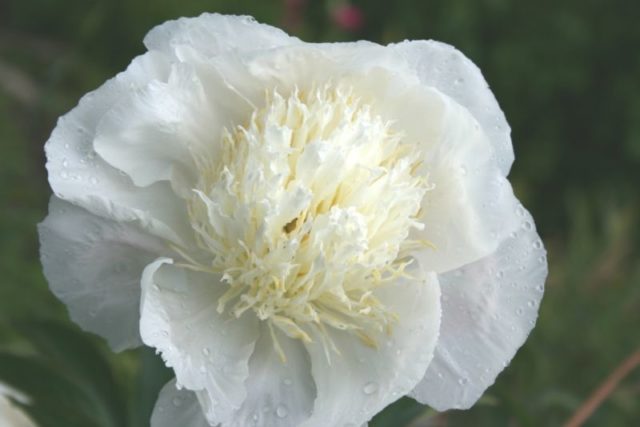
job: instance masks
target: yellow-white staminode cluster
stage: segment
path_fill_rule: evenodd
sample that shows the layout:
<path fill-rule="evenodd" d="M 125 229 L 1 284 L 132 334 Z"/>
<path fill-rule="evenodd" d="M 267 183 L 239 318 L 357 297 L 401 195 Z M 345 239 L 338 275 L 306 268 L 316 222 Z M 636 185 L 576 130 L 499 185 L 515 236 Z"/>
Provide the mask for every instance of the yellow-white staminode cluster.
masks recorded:
<path fill-rule="evenodd" d="M 189 260 L 188 267 L 219 274 L 230 289 L 218 301 L 218 311 L 230 310 L 237 317 L 252 309 L 260 320 L 268 321 L 278 350 L 273 327 L 277 327 L 289 337 L 311 342 L 310 331 L 315 328 L 331 347 L 325 327 L 354 331 L 368 345 L 377 345 L 369 331 L 384 331 L 395 317 L 375 295 L 375 289 L 388 283 L 401 274 L 408 261 L 408 251 L 423 243 L 408 240 L 410 228 L 423 226 L 419 221 L 421 201 L 428 188 L 424 178 L 416 175 L 419 159 L 415 148 L 403 142 L 401 134 L 393 131 L 390 124 L 377 115 L 346 86 L 327 85 L 307 91 L 297 90 L 285 98 L 276 91 L 267 93 L 265 106 L 253 113 L 247 126 L 223 133 L 221 146 L 215 157 L 196 158 L 200 178 L 189 205 L 189 214 L 198 245 L 211 257 L 204 262 Z"/>

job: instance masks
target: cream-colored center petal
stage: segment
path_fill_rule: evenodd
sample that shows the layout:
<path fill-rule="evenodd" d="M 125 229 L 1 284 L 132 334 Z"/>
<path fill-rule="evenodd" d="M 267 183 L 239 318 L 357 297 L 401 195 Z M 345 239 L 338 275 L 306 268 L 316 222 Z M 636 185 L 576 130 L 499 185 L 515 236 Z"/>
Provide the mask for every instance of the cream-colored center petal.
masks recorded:
<path fill-rule="evenodd" d="M 353 331 L 367 344 L 376 346 L 367 331 L 388 329 L 396 317 L 375 295 L 375 290 L 403 274 L 408 252 L 424 242 L 408 241 L 411 227 L 423 227 L 419 220 L 421 201 L 428 187 L 424 178 L 415 174 L 419 162 L 417 149 L 403 142 L 402 135 L 393 130 L 390 123 L 378 116 L 346 86 L 327 85 L 307 91 L 297 91 L 284 98 L 277 91 L 268 92 L 264 108 L 254 112 L 247 126 L 224 132 L 220 148 L 215 157 L 197 157 L 200 179 L 189 203 L 190 220 L 200 249 L 207 255 L 205 262 L 188 257 L 187 267 L 219 274 L 229 289 L 218 302 L 219 312 L 227 310 L 238 317 L 250 309 L 260 319 L 281 330 L 290 337 L 310 341 L 310 328 L 318 328 L 328 340 L 327 327 Z"/>

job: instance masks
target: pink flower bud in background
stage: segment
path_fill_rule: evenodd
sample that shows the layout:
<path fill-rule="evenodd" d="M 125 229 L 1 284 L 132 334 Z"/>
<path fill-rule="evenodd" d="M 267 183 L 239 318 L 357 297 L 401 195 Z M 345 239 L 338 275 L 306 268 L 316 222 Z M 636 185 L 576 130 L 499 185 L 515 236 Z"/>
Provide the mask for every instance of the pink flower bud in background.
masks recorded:
<path fill-rule="evenodd" d="M 361 9 L 357 6 L 346 3 L 344 3 L 335 7 L 332 11 L 332 20 L 339 28 L 346 31 L 353 32 L 360 30 L 364 24 L 364 16 Z"/>

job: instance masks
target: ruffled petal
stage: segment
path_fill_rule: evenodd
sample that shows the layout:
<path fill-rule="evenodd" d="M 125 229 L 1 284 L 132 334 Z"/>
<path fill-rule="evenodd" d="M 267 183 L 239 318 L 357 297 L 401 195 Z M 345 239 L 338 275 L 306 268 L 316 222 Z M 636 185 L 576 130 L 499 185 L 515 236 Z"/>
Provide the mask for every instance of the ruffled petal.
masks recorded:
<path fill-rule="evenodd" d="M 144 44 L 150 50 L 158 50 L 170 55 L 174 54 L 181 47 L 188 46 L 209 57 L 230 51 L 239 52 L 243 51 L 264 50 L 300 42 L 297 38 L 291 37 L 278 28 L 256 22 L 251 16 L 229 16 L 207 13 L 194 18 L 182 18 L 166 22 L 152 29 L 145 37 Z"/>
<path fill-rule="evenodd" d="M 311 365 L 308 353 L 300 340 L 293 340 L 276 330 L 274 332 L 287 360 L 283 363 L 275 349 L 269 329 L 266 324 L 262 324 L 260 337 L 256 343 L 256 347 L 249 364 L 249 377 L 246 382 L 247 397 L 241 408 L 234 416 L 232 421 L 224 426 L 242 427 L 251 425 L 262 426 L 297 427 L 310 416 L 316 395 L 315 384 L 311 375 Z"/>
<path fill-rule="evenodd" d="M 176 380 L 174 379 L 167 383 L 161 390 L 152 414 L 150 426 L 153 427 L 211 427 L 205 417 L 196 395 L 194 392 L 184 389 L 179 390 L 176 386 Z"/>
<path fill-rule="evenodd" d="M 430 241 L 434 247 L 413 253 L 425 270 L 442 273 L 475 261 L 495 251 L 498 245 L 516 225 L 515 211 L 518 205 L 510 184 L 502 174 L 496 162 L 492 145 L 482 129 L 468 111 L 448 98 L 443 98 L 442 124 L 438 144 L 425 151 L 422 173 L 434 187 L 425 195 L 422 205 L 424 229 L 415 231 L 413 238 Z"/>
<path fill-rule="evenodd" d="M 159 183 L 143 188 L 137 187 L 126 174 L 105 162 L 95 151 L 93 145 L 97 127 L 104 115 L 118 103 L 126 99 L 153 80 L 166 80 L 169 71 L 168 62 L 162 54 L 156 52 L 143 55 L 135 59 L 126 70 L 82 98 L 78 106 L 60 118 L 45 147 L 50 185 L 57 196 L 82 207 L 95 214 L 118 221 L 138 220 L 145 229 L 158 236 L 180 243 L 182 237 L 191 235 L 184 205 L 167 182 Z M 140 164 L 144 164 L 144 158 L 136 158 Z"/>
<path fill-rule="evenodd" d="M 477 66 L 462 53 L 450 45 L 434 41 L 408 41 L 388 46 L 400 54 L 415 71 L 424 85 L 428 87 L 433 87 L 450 97 L 469 111 L 479 123 L 493 145 L 497 161 L 503 176 L 507 175 L 514 159 L 513 149 L 510 134 L 510 128 L 502 111 L 481 72 Z"/>
<path fill-rule="evenodd" d="M 54 196 L 50 202 L 48 217 L 39 225 L 41 259 L 46 277 L 53 292 L 67 305 L 72 319 L 85 329 L 105 337 L 115 352 L 140 345 L 139 321 L 140 280 L 144 268 L 166 250 L 161 240 L 146 233 L 134 222 L 117 222 L 99 217 Z"/>
<path fill-rule="evenodd" d="M 95 151 L 111 165 L 127 173 L 136 186 L 144 187 L 159 181 L 169 181 L 173 178 L 180 182 L 193 183 L 197 181 L 196 170 L 193 156 L 198 155 L 201 147 L 219 137 L 222 130 L 212 125 L 216 117 L 206 100 L 202 86 L 193 69 L 185 64 L 175 64 L 166 81 L 155 80 L 134 93 L 107 112 L 100 122 L 96 132 Z"/>
<path fill-rule="evenodd" d="M 442 308 L 443 314 L 441 332 L 434 358 L 424 378 L 412 392 L 414 398 L 439 410 L 471 407 L 494 381 L 496 377 L 508 364 L 535 324 L 547 274 L 546 253 L 534 227 L 532 217 L 519 205 L 517 213 L 519 228 L 511 231 L 509 237 L 502 242 L 495 253 L 465 267 L 439 276 L 442 293 Z"/>
<path fill-rule="evenodd" d="M 145 269 L 142 278 L 142 290 L 140 331 L 144 343 L 157 349 L 169 367 L 173 368 L 179 385 L 193 391 L 197 391 L 207 419 L 212 424 L 227 422 L 236 410 L 240 408 L 246 396 L 245 381 L 249 374 L 249 362 L 258 334 L 257 319 L 249 312 L 239 318 L 217 312 L 218 300 L 228 288 L 216 275 L 195 272 L 173 265 L 171 259 L 157 259 Z"/>
<path fill-rule="evenodd" d="M 306 427 L 343 426 L 347 425 L 360 426 L 389 404 L 406 394 L 423 378 L 424 373 L 432 358 L 440 324 L 440 290 L 435 274 L 427 273 L 422 281 L 401 279 L 397 283 L 376 291 L 376 296 L 398 316 L 398 322 L 394 323 L 390 334 L 382 333 L 372 337 L 377 340 L 378 348 L 371 348 L 348 332 L 331 330 L 330 336 L 341 354 L 337 355 L 330 350 L 326 354 L 321 337 L 316 337 L 313 343 L 307 345 L 311 360 L 313 377 L 316 383 L 317 395 L 311 417 L 300 426 Z M 410 274 L 418 274 L 416 268 Z"/>

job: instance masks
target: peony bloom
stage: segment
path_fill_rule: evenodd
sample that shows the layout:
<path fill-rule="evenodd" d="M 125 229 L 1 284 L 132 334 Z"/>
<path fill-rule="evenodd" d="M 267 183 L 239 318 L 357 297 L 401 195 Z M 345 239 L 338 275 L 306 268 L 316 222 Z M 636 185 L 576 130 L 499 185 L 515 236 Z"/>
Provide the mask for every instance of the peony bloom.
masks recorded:
<path fill-rule="evenodd" d="M 86 96 L 59 121 L 46 147 L 49 180 L 54 192 L 49 215 L 40 226 L 44 270 L 54 293 L 68 305 L 72 318 L 87 330 L 103 335 L 117 352 L 143 343 L 156 349 L 175 373 L 175 379 L 162 390 L 152 418 L 152 426 L 359 426 L 404 394 L 439 410 L 470 407 L 507 365 L 534 325 L 547 271 L 545 253 L 530 216 L 514 196 L 507 177 L 513 158 L 508 123 L 477 67 L 453 47 L 432 41 L 414 41 L 382 46 L 373 43 L 309 44 L 250 18 L 206 14 L 199 17 L 168 22 L 153 29 L 144 40 L 149 51 L 133 60 L 128 69 Z"/>

